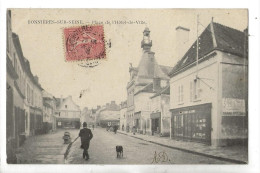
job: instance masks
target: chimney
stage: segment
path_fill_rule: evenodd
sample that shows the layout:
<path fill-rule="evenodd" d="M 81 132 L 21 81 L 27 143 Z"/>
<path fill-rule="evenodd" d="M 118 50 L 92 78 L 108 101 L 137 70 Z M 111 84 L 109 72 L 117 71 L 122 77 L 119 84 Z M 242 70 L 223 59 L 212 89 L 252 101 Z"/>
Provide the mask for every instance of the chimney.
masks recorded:
<path fill-rule="evenodd" d="M 157 77 L 156 77 L 154 78 L 153 79 L 153 90 L 155 91 L 159 91 L 157 90 L 161 89 L 161 79 Z"/>
<path fill-rule="evenodd" d="M 177 27 L 176 28 L 176 43 L 175 50 L 177 53 L 177 58 L 179 59 L 183 58 L 182 57 L 186 52 L 188 48 L 189 44 L 189 33 L 190 29 L 180 26 L 179 26 Z"/>
<path fill-rule="evenodd" d="M 38 76 L 35 75 L 34 78 L 37 84 L 38 82 L 39 84 L 39 80 Z"/>
<path fill-rule="evenodd" d="M 99 104 L 97 107 L 97 109 L 98 111 L 101 107 Z"/>

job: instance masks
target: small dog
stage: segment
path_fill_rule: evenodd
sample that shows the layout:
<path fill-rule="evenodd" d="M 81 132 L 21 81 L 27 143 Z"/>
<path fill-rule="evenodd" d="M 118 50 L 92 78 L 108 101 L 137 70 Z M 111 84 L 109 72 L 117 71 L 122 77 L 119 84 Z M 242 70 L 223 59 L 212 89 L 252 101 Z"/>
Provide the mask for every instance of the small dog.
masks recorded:
<path fill-rule="evenodd" d="M 123 147 L 121 146 L 116 146 L 117 158 L 123 157 Z"/>

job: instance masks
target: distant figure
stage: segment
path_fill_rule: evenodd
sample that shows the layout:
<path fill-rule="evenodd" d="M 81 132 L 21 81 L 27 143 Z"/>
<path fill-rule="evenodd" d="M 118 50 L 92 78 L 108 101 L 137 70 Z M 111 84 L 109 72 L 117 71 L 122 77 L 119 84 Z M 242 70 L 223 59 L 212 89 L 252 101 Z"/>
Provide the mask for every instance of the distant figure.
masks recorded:
<path fill-rule="evenodd" d="M 106 130 L 109 131 L 110 129 L 110 125 L 107 125 L 107 126 Z"/>
<path fill-rule="evenodd" d="M 92 140 L 93 135 L 90 129 L 87 128 L 87 124 L 85 121 L 83 124 L 83 129 L 80 130 L 79 137 L 81 137 L 81 147 L 83 150 L 83 159 L 84 159 L 88 160 L 89 158 L 88 150 L 90 142 L 91 138 Z"/>
<path fill-rule="evenodd" d="M 114 125 L 114 131 L 115 135 L 118 129 L 118 126 L 116 125 Z"/>
<path fill-rule="evenodd" d="M 122 131 L 124 131 L 124 123 L 122 126 Z"/>
<path fill-rule="evenodd" d="M 134 125 L 132 129 L 134 136 L 136 132 L 136 127 Z"/>
<path fill-rule="evenodd" d="M 94 125 L 93 123 L 92 128 L 94 131 Z"/>

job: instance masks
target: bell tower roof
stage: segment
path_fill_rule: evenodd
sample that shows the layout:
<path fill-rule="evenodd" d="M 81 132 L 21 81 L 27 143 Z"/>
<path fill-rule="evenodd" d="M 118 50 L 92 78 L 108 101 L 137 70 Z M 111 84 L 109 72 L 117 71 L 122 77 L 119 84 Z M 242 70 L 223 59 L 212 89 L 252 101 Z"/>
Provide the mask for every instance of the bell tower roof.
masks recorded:
<path fill-rule="evenodd" d="M 148 27 L 146 27 L 143 32 L 143 39 L 141 43 L 141 48 L 143 48 L 143 51 L 150 51 L 152 46 L 152 40 L 150 40 L 150 31 Z"/>
<path fill-rule="evenodd" d="M 144 30 L 144 32 L 150 32 L 149 28 L 147 26 Z"/>

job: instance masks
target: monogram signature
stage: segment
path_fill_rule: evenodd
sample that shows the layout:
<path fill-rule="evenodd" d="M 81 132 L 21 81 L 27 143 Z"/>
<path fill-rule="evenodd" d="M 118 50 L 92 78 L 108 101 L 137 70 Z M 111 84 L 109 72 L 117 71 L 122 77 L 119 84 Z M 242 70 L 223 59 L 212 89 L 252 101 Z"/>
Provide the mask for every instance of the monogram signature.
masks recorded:
<path fill-rule="evenodd" d="M 165 154 L 167 153 L 163 151 L 158 153 L 157 153 L 155 150 L 153 159 L 152 163 L 159 163 L 170 162 L 170 160 L 167 154 Z"/>

